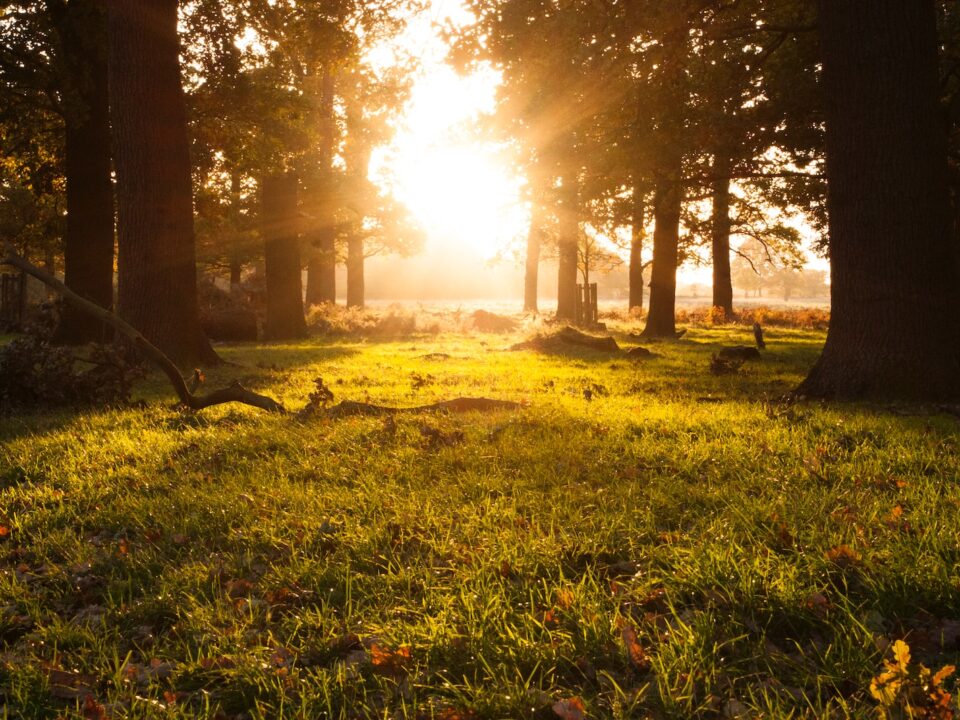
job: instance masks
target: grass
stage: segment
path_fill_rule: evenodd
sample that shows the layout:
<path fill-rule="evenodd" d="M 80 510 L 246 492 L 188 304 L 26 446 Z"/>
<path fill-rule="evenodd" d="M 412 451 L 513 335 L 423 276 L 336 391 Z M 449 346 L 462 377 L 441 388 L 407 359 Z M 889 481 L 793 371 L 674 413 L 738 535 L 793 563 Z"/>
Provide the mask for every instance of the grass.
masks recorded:
<path fill-rule="evenodd" d="M 139 388 L 146 407 L 0 418 L 0 717 L 265 718 L 501 718 L 876 717 L 878 703 L 868 690 L 894 640 L 904 638 L 917 661 L 934 668 L 960 659 L 960 500 L 957 420 L 952 417 L 887 407 L 775 403 L 810 367 L 824 338 L 819 331 L 771 329 L 765 359 L 724 377 L 706 371 L 718 345 L 751 342 L 748 328 L 692 328 L 681 341 L 649 345 L 658 357 L 641 363 L 584 352 L 571 358 L 504 351 L 510 340 L 488 334 L 415 337 L 392 342 L 312 341 L 289 345 L 222 347 L 222 354 L 239 365 L 208 373 L 211 386 L 236 378 L 297 408 L 320 375 L 340 398 L 403 405 L 473 394 L 526 402 L 522 411 L 454 416 L 425 415 L 300 421 L 227 405 L 194 415 L 177 410 L 159 377 Z"/>

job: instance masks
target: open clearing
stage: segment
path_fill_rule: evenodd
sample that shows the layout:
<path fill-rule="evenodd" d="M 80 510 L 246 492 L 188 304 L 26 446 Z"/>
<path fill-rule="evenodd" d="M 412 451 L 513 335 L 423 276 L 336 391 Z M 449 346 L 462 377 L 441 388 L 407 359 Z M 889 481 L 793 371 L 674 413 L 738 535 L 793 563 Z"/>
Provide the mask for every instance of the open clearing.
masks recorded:
<path fill-rule="evenodd" d="M 138 387 L 146 407 L 0 418 L 0 717 L 380 717 L 455 718 L 706 717 L 875 717 L 879 705 L 869 690 L 895 640 L 904 638 L 917 662 L 934 669 L 960 660 L 960 459 L 957 418 L 918 408 L 776 403 L 811 366 L 823 342 L 822 332 L 771 329 L 763 359 L 727 376 L 709 374 L 710 357 L 721 345 L 752 344 L 749 330 L 693 328 L 678 342 L 648 344 L 657 357 L 640 362 L 585 350 L 565 357 L 505 350 L 515 339 L 492 335 L 418 336 L 397 341 L 311 340 L 298 344 L 221 347 L 235 365 L 208 373 L 211 388 L 236 378 L 299 409 L 321 375 L 337 399 L 413 406 L 464 395 L 523 401 L 520 411 L 299 420 L 230 405 L 192 414 L 179 411 L 159 376 Z"/>

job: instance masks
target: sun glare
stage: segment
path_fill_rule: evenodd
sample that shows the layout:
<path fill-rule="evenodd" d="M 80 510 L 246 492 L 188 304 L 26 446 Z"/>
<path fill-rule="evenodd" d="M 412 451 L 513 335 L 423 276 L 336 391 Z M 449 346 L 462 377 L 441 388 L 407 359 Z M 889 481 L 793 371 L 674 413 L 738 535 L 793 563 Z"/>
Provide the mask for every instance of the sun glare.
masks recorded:
<path fill-rule="evenodd" d="M 371 162 L 371 176 L 408 208 L 427 235 L 427 250 L 470 250 L 469 255 L 490 259 L 504 251 L 511 241 L 525 235 L 529 213 L 522 199 L 523 178 L 510 165 L 502 148 L 481 138 L 477 122 L 482 114 L 494 111 L 499 74 L 490 68 L 461 76 L 444 63 L 446 47 L 435 32 L 434 22 L 453 17 L 463 22 L 462 6 L 449 0 L 436 0 L 427 23 L 414 27 L 404 43 L 419 54 L 422 70 L 416 81 L 393 143 L 376 151 Z"/>

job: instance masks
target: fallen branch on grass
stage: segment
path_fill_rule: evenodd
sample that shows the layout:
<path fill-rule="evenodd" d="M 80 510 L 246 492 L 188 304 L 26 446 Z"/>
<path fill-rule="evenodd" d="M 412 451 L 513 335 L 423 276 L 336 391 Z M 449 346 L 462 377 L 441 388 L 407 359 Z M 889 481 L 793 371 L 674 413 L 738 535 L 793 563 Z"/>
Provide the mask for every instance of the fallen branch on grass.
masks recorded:
<path fill-rule="evenodd" d="M 343 401 L 332 407 L 324 409 L 308 408 L 301 412 L 301 416 L 321 416 L 333 419 L 352 416 L 375 416 L 394 415 L 404 413 L 441 412 L 461 413 L 468 412 L 488 412 L 520 409 L 521 403 L 485 398 L 471 398 L 461 397 L 420 406 L 400 408 L 353 401 Z"/>
<path fill-rule="evenodd" d="M 203 396 L 193 395 L 176 365 L 158 348 L 148 341 L 140 332 L 110 311 L 76 294 L 53 276 L 16 254 L 10 246 L 6 244 L 4 256 L 0 259 L 0 263 L 17 268 L 38 280 L 61 296 L 68 304 L 81 311 L 92 315 L 111 327 L 128 340 L 136 350 L 162 370 L 169 380 L 180 400 L 187 407 L 196 410 L 231 402 L 236 402 L 259 408 L 270 412 L 285 413 L 284 407 L 274 399 L 250 391 L 237 382 Z"/>

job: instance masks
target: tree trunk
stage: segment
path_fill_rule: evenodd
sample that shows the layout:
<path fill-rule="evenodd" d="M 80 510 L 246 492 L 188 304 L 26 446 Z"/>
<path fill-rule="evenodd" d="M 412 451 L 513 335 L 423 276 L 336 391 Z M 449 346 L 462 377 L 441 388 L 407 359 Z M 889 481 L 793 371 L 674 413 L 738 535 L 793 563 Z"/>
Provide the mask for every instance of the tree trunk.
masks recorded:
<path fill-rule="evenodd" d="M 633 209 L 631 223 L 632 230 L 629 266 L 629 295 L 628 308 L 632 311 L 635 307 L 639 310 L 643 308 L 644 288 L 642 254 L 645 230 L 646 202 L 642 188 L 636 183 L 633 190 Z"/>
<path fill-rule="evenodd" d="M 231 291 L 236 291 L 240 289 L 242 273 L 242 266 L 238 259 L 234 257 L 235 258 L 231 258 L 229 267 L 230 277 L 229 279 Z"/>
<path fill-rule="evenodd" d="M 310 255 L 308 261 L 306 299 L 307 305 L 317 305 L 336 302 L 336 254 L 332 196 L 332 168 L 336 139 L 334 109 L 335 84 L 333 74 L 327 67 L 322 70 L 319 102 L 321 133 L 319 152 L 320 186 L 312 189 L 315 211 L 314 228 L 309 234 Z"/>
<path fill-rule="evenodd" d="M 559 249 L 558 276 L 558 300 L 556 318 L 565 321 L 576 322 L 576 305 L 578 265 L 579 227 L 578 198 L 579 193 L 573 173 L 571 173 L 563 178 L 564 186 L 562 190 L 563 194 L 559 209 L 560 217 L 558 245 Z"/>
<path fill-rule="evenodd" d="M 306 334 L 303 306 L 301 270 L 297 225 L 299 221 L 298 210 L 298 179 L 292 172 L 265 176 L 261 182 L 261 230 L 265 247 L 266 305 L 265 338 L 269 340 L 282 340 L 303 338 Z"/>
<path fill-rule="evenodd" d="M 180 75 L 177 0 L 113 0 L 109 5 L 109 73 L 117 180 L 119 314 L 182 367 L 219 361 L 203 332 L 199 321 L 191 176 L 186 110 Z"/>
<path fill-rule="evenodd" d="M 733 295 L 730 256 L 730 236 L 731 230 L 730 207 L 730 164 L 728 159 L 719 153 L 714 160 L 714 178 L 712 190 L 713 201 L 711 227 L 713 275 L 713 307 L 723 309 L 726 320 L 733 318 Z"/>
<path fill-rule="evenodd" d="M 524 312 L 538 313 L 538 275 L 541 247 L 541 238 L 542 230 L 540 213 L 534 208 L 528 235 L 526 246 L 525 277 L 524 282 Z"/>
<path fill-rule="evenodd" d="M 347 306 L 361 308 L 365 307 L 365 282 L 364 273 L 365 253 L 364 240 L 362 236 L 353 236 L 348 239 L 347 258 Z"/>
<path fill-rule="evenodd" d="M 685 139 L 683 132 L 686 116 L 685 64 L 687 55 L 689 21 L 685 4 L 680 4 L 675 26 L 663 36 L 664 56 L 653 100 L 659 108 L 653 136 L 655 150 L 652 160 L 655 186 L 654 201 L 655 226 L 649 310 L 643 336 L 675 338 L 676 277 L 679 254 L 679 238 L 683 193 L 682 177 Z"/>
<path fill-rule="evenodd" d="M 676 334 L 675 315 L 676 293 L 676 277 L 678 261 L 679 231 L 682 200 L 682 187 L 680 179 L 681 159 L 677 154 L 674 171 L 660 175 L 657 180 L 654 202 L 655 227 L 649 310 L 643 336 L 675 338 Z"/>
<path fill-rule="evenodd" d="M 935 401 L 960 399 L 960 283 L 951 245 L 946 177 L 946 139 L 939 116 L 937 43 L 934 0 L 821 0 L 819 24 L 822 48 L 827 136 L 828 209 L 831 229 L 831 321 L 824 352 L 797 392 L 807 396 Z"/>
<path fill-rule="evenodd" d="M 239 170 L 232 170 L 230 177 L 230 228 L 232 236 L 229 253 L 230 291 L 237 291 L 240 287 L 243 266 L 241 255 L 241 179 Z"/>
<path fill-rule="evenodd" d="M 113 306 L 114 239 L 114 213 L 111 160 L 107 54 L 107 24 L 105 11 L 99 0 L 73 0 L 68 4 L 55 4 L 55 24 L 65 71 L 64 95 L 65 109 L 65 161 L 67 217 L 64 251 L 65 285 L 79 295 L 107 309 Z M 57 331 L 57 339 L 70 344 L 104 340 L 106 329 L 102 321 L 69 305 L 64 308 L 62 321 Z"/>

